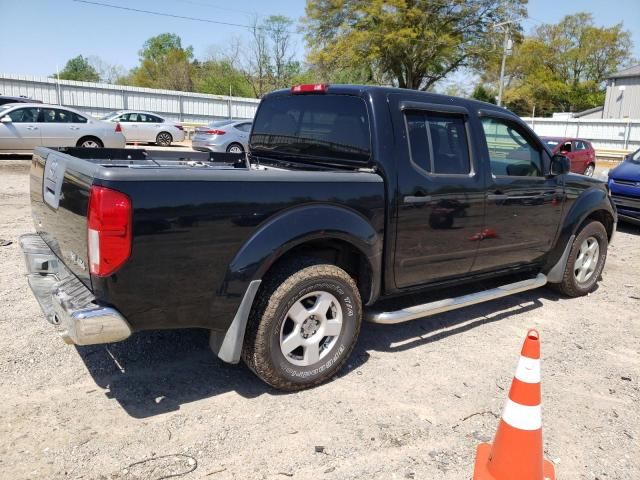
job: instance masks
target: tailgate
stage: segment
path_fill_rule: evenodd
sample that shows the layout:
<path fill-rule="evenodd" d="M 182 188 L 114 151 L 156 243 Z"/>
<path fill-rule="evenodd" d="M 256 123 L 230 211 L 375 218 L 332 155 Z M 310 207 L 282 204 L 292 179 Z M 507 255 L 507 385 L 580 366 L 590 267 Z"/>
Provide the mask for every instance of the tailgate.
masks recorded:
<path fill-rule="evenodd" d="M 68 269 L 90 288 L 91 283 L 87 250 L 87 216 L 89 193 L 93 178 L 94 165 L 90 162 L 46 148 L 35 148 L 30 175 L 31 208 L 36 231 Z"/>

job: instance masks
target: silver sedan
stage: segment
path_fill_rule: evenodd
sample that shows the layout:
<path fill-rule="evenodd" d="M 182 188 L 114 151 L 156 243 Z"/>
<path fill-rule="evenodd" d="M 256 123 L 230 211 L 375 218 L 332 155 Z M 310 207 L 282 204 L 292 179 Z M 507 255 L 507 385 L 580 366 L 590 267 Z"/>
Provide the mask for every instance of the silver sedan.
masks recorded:
<path fill-rule="evenodd" d="M 90 147 L 125 148 L 125 139 L 118 124 L 103 122 L 77 110 L 59 106 L 36 103 L 15 103 L 0 106 L 0 152 L 7 153 L 30 153 L 36 146 L 59 147 Z"/>
<path fill-rule="evenodd" d="M 182 142 L 185 138 L 185 134 L 183 126 L 179 124 L 154 113 L 144 111 L 124 110 L 108 113 L 102 119 L 107 121 L 120 123 L 124 135 L 128 143 L 138 142 L 145 143 L 154 143 L 161 146 L 169 146 L 174 142 Z"/>
<path fill-rule="evenodd" d="M 206 127 L 199 127 L 195 129 L 195 134 L 192 140 L 192 149 L 199 151 L 207 151 L 237 153 L 242 153 L 248 149 L 248 140 L 252 125 L 252 121 L 242 120 L 223 120 L 211 122 Z"/>

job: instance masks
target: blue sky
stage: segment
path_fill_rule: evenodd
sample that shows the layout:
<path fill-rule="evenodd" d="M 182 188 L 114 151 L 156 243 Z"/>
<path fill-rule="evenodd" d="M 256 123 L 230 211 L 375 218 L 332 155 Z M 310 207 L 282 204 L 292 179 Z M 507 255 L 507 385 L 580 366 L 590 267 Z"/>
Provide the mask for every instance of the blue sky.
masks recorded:
<path fill-rule="evenodd" d="M 48 75 L 55 72 L 57 64 L 61 68 L 68 59 L 77 55 L 98 56 L 108 63 L 130 68 L 137 64 L 137 53 L 146 38 L 165 32 L 174 32 L 181 36 L 185 45 L 193 45 L 197 58 L 205 58 L 212 48 L 224 49 L 232 37 L 247 37 L 247 30 L 242 28 L 118 10 L 66 0 L 0 0 L 0 30 L 2 37 L 0 44 L 0 72 L 17 74 Z M 240 0 L 233 2 L 226 0 L 94 0 L 103 3 L 232 23 L 250 24 L 253 17 L 281 14 L 297 19 L 304 14 L 304 0 L 280 0 L 276 1 Z M 634 56 L 640 59 L 640 32 L 637 27 L 640 16 L 640 0 L 582 0 L 578 1 L 530 0 L 528 9 L 531 19 L 524 22 L 525 32 L 542 22 L 557 22 L 563 15 L 580 11 L 592 12 L 597 24 L 607 26 L 623 22 L 626 29 L 632 30 L 634 43 Z M 299 58 L 304 58 L 304 42 L 301 34 L 296 34 L 296 51 Z"/>

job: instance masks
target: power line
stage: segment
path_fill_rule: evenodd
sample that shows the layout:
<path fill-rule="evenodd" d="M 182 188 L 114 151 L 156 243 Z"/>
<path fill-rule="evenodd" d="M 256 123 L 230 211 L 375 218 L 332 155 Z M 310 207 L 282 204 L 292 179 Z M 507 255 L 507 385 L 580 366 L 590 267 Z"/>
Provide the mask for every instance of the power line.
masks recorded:
<path fill-rule="evenodd" d="M 219 21 L 209 19 L 178 15 L 154 11 L 122 6 L 115 5 L 93 1 L 87 0 L 71 0 L 75 2 L 98 6 L 122 10 L 153 15 L 167 17 L 213 24 L 214 24 L 250 29 L 254 28 L 249 25 Z"/>

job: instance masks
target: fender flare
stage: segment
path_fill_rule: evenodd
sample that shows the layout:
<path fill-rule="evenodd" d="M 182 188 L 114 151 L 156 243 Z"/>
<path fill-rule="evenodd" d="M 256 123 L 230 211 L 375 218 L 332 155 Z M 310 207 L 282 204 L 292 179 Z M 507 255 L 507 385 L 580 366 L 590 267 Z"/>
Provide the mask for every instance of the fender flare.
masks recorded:
<path fill-rule="evenodd" d="M 239 250 L 229 265 L 222 288 L 225 295 L 237 295 L 242 297 L 242 301 L 232 322 L 226 332 L 211 331 L 210 347 L 221 360 L 230 363 L 239 363 L 248 317 L 254 300 L 263 277 L 271 266 L 283 255 L 296 246 L 315 239 L 333 239 L 345 241 L 364 254 L 371 270 L 370 299 L 377 297 L 380 287 L 383 237 L 381 232 L 377 232 L 368 220 L 353 210 L 338 206 L 326 205 L 309 205 L 288 210 L 273 218 L 257 229 Z"/>
<path fill-rule="evenodd" d="M 605 211 L 611 216 L 615 224 L 616 218 L 616 214 L 606 191 L 598 188 L 591 188 L 578 196 L 576 200 L 564 217 L 555 244 L 548 257 L 544 271 L 551 273 L 552 270 L 557 272 L 559 268 L 559 263 L 566 262 L 570 245 L 577 234 L 579 228 L 587 218 L 590 215 L 597 211 Z"/>

